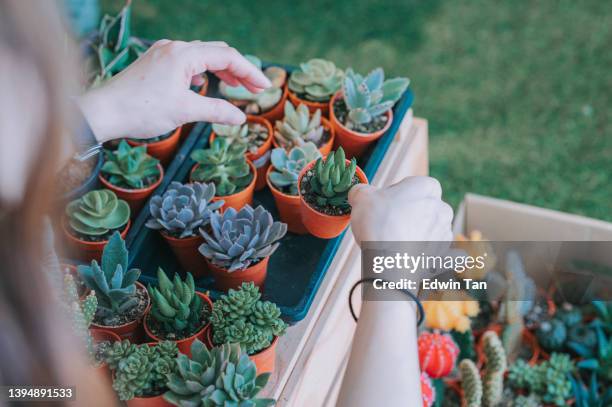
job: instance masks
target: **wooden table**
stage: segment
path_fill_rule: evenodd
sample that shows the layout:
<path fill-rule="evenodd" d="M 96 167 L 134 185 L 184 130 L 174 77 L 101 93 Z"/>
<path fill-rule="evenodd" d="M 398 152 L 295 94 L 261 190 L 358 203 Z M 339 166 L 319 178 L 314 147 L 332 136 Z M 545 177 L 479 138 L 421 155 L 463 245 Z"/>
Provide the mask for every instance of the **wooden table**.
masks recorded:
<path fill-rule="evenodd" d="M 308 407 L 333 406 L 337 397 L 346 364 L 356 325 L 350 314 L 347 299 L 352 284 L 360 278 L 360 252 L 349 230 L 344 237 L 337 253 L 316 295 L 310 310 L 306 318 L 288 329 L 277 345 L 276 370 L 262 393 L 264 397 L 272 397 L 278 400 L 277 406 L 288 407 Z M 428 175 L 428 132 L 426 119 L 413 118 L 411 109 L 406 115 L 391 145 L 371 184 L 379 186 L 389 185 L 409 175 Z M 353 300 L 357 310 L 359 307 L 360 295 L 356 291 Z"/>

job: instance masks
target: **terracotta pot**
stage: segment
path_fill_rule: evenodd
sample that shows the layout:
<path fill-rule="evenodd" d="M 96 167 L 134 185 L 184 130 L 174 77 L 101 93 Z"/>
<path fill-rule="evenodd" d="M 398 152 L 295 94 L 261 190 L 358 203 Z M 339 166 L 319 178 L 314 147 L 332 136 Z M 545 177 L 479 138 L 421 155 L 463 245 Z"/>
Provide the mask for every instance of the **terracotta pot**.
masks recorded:
<path fill-rule="evenodd" d="M 229 207 L 233 207 L 234 209 L 239 210 L 247 204 L 252 205 L 255 186 L 257 179 L 257 170 L 251 161 L 247 160 L 248 163 L 251 169 L 251 173 L 254 174 L 252 181 L 246 188 L 234 194 L 225 196 L 215 196 L 212 200 L 212 202 L 223 200 L 225 202 L 221 210 L 222 211 Z M 191 171 L 189 182 L 195 182 L 192 177 L 193 173 L 200 164 L 195 164 Z"/>
<path fill-rule="evenodd" d="M 101 329 L 113 332 L 122 339 L 127 339 L 133 343 L 140 343 L 143 337 L 142 320 L 149 311 L 150 310 L 151 302 L 146 287 L 139 282 L 136 282 L 137 288 L 142 290 L 146 293 L 147 305 L 143 314 L 140 318 L 118 326 L 108 326 L 92 323 L 90 327 L 97 329 Z"/>
<path fill-rule="evenodd" d="M 246 155 L 247 159 L 254 163 L 272 148 L 273 140 L 274 139 L 272 126 L 269 121 L 260 116 L 248 115 L 247 118 L 247 123 L 257 123 L 267 128 L 268 132 L 268 137 L 263 145 L 259 147 L 256 153 L 247 152 Z M 266 182 L 265 175 L 267 170 L 270 166 L 270 161 L 269 158 L 264 165 L 256 168 L 257 172 L 257 177 L 255 185 L 255 191 L 258 191 L 262 189 L 266 186 Z M 216 134 L 212 131 L 209 140 L 210 145 L 215 140 Z"/>
<path fill-rule="evenodd" d="M 172 237 L 165 233 L 161 232 L 162 237 L 166 240 L 180 264 L 182 269 L 191 273 L 196 278 L 207 276 L 207 265 L 203 257 L 198 250 L 199 247 L 205 240 L 199 235 L 183 238 L 181 239 Z"/>
<path fill-rule="evenodd" d="M 80 239 L 69 232 L 69 225 L 65 214 L 62 219 L 61 224 L 67 247 L 70 251 L 72 256 L 89 263 L 92 260 L 96 260 L 100 262 L 104 247 L 108 242 L 108 240 L 97 242 L 91 242 Z M 124 240 L 131 225 L 131 220 L 129 220 L 120 234 Z"/>
<path fill-rule="evenodd" d="M 386 113 L 388 118 L 388 119 L 384 128 L 373 133 L 366 134 L 353 131 L 347 128 L 336 118 L 333 107 L 334 101 L 342 94 L 338 91 L 329 102 L 330 120 L 335 132 L 336 139 L 335 137 L 334 149 L 336 149 L 340 146 L 342 146 L 345 152 L 347 158 L 359 157 L 363 154 L 370 144 L 381 137 L 390 127 L 393 119 L 393 113 L 391 109 Z"/>
<path fill-rule="evenodd" d="M 328 140 L 321 146 L 318 149 L 322 156 L 326 156 L 331 152 L 333 145 L 335 141 L 335 131 L 330 122 L 325 118 L 321 116 L 321 122 L 324 128 L 328 131 L 330 136 Z M 281 148 L 275 137 L 273 137 L 273 144 L 274 148 Z"/>
<path fill-rule="evenodd" d="M 290 90 L 288 90 L 288 95 L 289 99 L 294 106 L 297 107 L 301 104 L 305 104 L 308 108 L 311 114 L 315 113 L 317 109 L 320 109 L 322 116 L 329 117 L 329 102 L 315 102 L 302 99 L 296 94 Z"/>
<path fill-rule="evenodd" d="M 300 203 L 300 199 L 299 195 L 292 195 L 286 194 L 277 189 L 271 182 L 269 178 L 270 173 L 275 169 L 270 165 L 265 177 L 267 184 L 273 196 L 282 222 L 286 223 L 290 232 L 298 234 L 307 234 L 308 232 L 301 219 Z"/>
<path fill-rule="evenodd" d="M 125 200 L 128 204 L 130 208 L 132 217 L 135 217 L 144 205 L 146 201 L 154 191 L 162 182 L 164 175 L 164 171 L 162 165 L 158 163 L 157 167 L 160 172 L 158 180 L 149 186 L 141 189 L 131 189 L 118 187 L 109 182 L 101 172 L 99 176 L 100 181 L 104 187 L 114 192 L 118 198 Z"/>
<path fill-rule="evenodd" d="M 528 346 L 532 350 L 532 355 L 528 362 L 529 365 L 534 366 L 541 358 L 542 351 L 535 337 L 532 332 L 527 329 L 523 329 L 521 334 L 522 338 L 522 343 Z M 477 365 L 479 369 L 485 364 L 486 358 L 484 351 L 484 344 L 481 337 L 476 346 L 476 349 L 478 357 L 478 361 Z M 493 330 L 499 335 L 501 335 L 502 327 L 501 325 L 498 325 L 493 328 L 488 330 Z M 499 331 L 497 330 L 497 326 L 499 326 Z"/>
<path fill-rule="evenodd" d="M 287 99 L 288 91 L 286 83 L 283 87 L 283 92 L 280 101 L 271 109 L 259 115 L 257 115 L 267 120 L 271 123 L 277 120 L 280 120 L 284 115 L 284 109 L 285 103 Z"/>
<path fill-rule="evenodd" d="M 145 143 L 141 141 L 127 139 L 129 145 L 138 146 L 145 144 L 147 147 L 147 153 L 159 160 L 163 166 L 167 166 L 177 150 L 181 134 L 181 127 L 178 127 L 169 137 L 159 141 L 151 143 Z"/>
<path fill-rule="evenodd" d="M 118 335 L 111 331 L 102 329 L 91 328 L 90 332 L 93 339 L 94 343 L 108 341 L 112 343 L 121 341 L 121 339 Z M 111 375 L 110 369 L 106 363 L 103 363 L 96 368 L 104 377 L 105 377 L 110 379 Z"/>
<path fill-rule="evenodd" d="M 257 374 L 266 373 L 273 373 L 275 366 L 276 352 L 276 348 L 279 338 L 275 336 L 273 340 L 269 347 L 253 355 L 249 355 L 249 358 L 253 361 L 256 366 Z M 207 332 L 206 340 L 205 343 L 208 349 L 212 349 L 215 345 L 213 342 L 212 327 Z"/>
<path fill-rule="evenodd" d="M 150 397 L 136 397 L 132 399 L 125 402 L 128 407 L 170 407 L 174 405 L 170 403 L 163 398 L 163 394 L 159 394 L 161 395 Z"/>
<path fill-rule="evenodd" d="M 209 322 L 204 326 L 197 332 L 190 337 L 179 340 L 174 341 L 177 345 L 179 352 L 191 357 L 191 346 L 195 339 L 197 339 L 204 342 L 206 337 L 206 332 L 209 330 L 210 322 Z M 145 316 L 143 324 L 144 330 L 148 338 L 156 342 L 160 342 L 165 340 L 154 335 L 149 328 L 148 319 L 150 317 L 150 313 Z M 202 300 L 207 304 L 212 312 L 213 304 L 209 297 L 200 292 L 196 291 L 196 293 Z"/>
<path fill-rule="evenodd" d="M 243 282 L 252 282 L 257 286 L 261 288 L 263 287 L 267 273 L 269 257 L 266 257 L 256 264 L 245 269 L 229 272 L 225 269 L 215 265 L 207 259 L 206 260 L 208 267 L 215 280 L 215 287 L 217 290 L 225 292 L 231 288 L 238 289 Z"/>
<path fill-rule="evenodd" d="M 316 159 L 303 168 L 298 177 L 298 188 L 300 200 L 300 205 L 301 219 L 308 232 L 317 237 L 327 239 L 333 238 L 339 236 L 346 228 L 350 221 L 350 214 L 337 216 L 327 215 L 319 212 L 308 204 L 301 193 L 301 184 L 304 174 L 316 164 Z M 368 183 L 365 173 L 357 166 L 356 175 L 362 183 Z M 347 164 L 351 161 L 346 160 Z"/>

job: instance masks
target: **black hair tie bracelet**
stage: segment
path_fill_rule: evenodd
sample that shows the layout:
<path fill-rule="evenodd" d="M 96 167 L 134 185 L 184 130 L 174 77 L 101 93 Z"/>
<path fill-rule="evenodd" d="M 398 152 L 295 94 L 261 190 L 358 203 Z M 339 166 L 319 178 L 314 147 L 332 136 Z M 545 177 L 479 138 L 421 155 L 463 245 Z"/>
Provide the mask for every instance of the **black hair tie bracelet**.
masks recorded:
<path fill-rule="evenodd" d="M 354 292 L 357 287 L 363 283 L 368 282 L 372 282 L 377 279 L 370 277 L 368 278 L 363 278 L 357 281 L 352 287 L 349 293 L 349 297 L 348 299 L 350 312 L 356 323 L 358 319 L 355 313 L 352 302 L 352 297 Z M 411 292 L 407 290 L 399 289 L 397 290 L 401 292 L 408 296 L 416 303 L 419 317 L 418 316 L 417 326 L 419 326 L 423 323 L 424 319 L 424 310 L 422 305 L 419 299 Z"/>

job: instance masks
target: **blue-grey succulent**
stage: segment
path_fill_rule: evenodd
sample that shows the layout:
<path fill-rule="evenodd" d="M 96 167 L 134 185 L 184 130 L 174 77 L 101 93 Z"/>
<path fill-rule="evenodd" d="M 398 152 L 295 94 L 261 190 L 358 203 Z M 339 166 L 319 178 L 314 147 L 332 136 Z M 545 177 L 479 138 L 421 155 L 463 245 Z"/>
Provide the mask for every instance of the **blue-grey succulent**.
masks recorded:
<path fill-rule="evenodd" d="M 309 142 L 299 147 L 294 147 L 288 152 L 283 148 L 277 148 L 272 151 L 271 158 L 273 169 L 269 176 L 270 182 L 280 190 L 291 195 L 298 195 L 298 188 L 297 186 L 299 173 L 308 163 L 321 157 L 321 153 L 313 143 Z"/>
<path fill-rule="evenodd" d="M 311 117 L 307 106 L 301 103 L 296 110 L 292 103 L 287 101 L 284 108 L 284 117 L 282 121 L 276 121 L 274 137 L 280 146 L 286 149 L 289 149 L 295 146 L 300 146 L 307 142 L 311 142 L 320 147 L 323 143 L 324 128 L 321 123 L 321 110 L 317 109 L 315 113 Z"/>

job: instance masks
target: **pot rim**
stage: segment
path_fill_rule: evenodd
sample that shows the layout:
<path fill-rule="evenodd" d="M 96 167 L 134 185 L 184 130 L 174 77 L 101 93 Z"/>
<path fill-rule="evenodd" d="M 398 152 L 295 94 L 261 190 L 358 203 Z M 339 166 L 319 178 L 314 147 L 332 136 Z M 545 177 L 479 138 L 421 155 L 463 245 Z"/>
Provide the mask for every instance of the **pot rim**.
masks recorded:
<path fill-rule="evenodd" d="M 111 190 L 115 190 L 126 194 L 130 194 L 143 193 L 155 190 L 159 186 L 163 180 L 165 175 L 163 167 L 159 161 L 157 165 L 158 170 L 160 171 L 158 180 L 152 184 L 147 187 L 143 188 L 135 189 L 130 189 L 116 186 L 104 177 L 101 171 L 98 176 L 100 180 L 104 187 Z"/>
<path fill-rule="evenodd" d="M 185 238 L 177 238 L 169 235 L 165 229 L 160 229 L 159 232 L 162 236 L 163 238 L 174 242 L 174 241 L 185 242 L 187 241 L 194 240 L 202 238 L 201 235 L 196 234 L 196 235 L 184 237 Z"/>
<path fill-rule="evenodd" d="M 245 158 L 251 170 L 253 177 L 250 183 L 246 187 L 241 190 L 230 195 L 216 195 L 211 199 L 216 200 L 220 200 L 229 199 L 238 195 L 254 187 L 256 182 L 257 176 L 257 170 L 252 161 L 247 158 Z M 204 181 L 196 181 L 192 179 L 192 174 L 200 165 L 199 163 L 195 163 L 190 172 L 189 183 L 198 182 L 206 182 Z"/>
<path fill-rule="evenodd" d="M 211 269 L 210 272 L 215 273 L 216 269 L 221 271 L 225 273 L 226 274 L 231 275 L 235 273 L 245 272 L 252 269 L 260 264 L 265 261 L 269 261 L 269 258 L 272 256 L 270 255 L 263 258 L 259 261 L 257 263 L 253 264 L 248 267 L 244 269 L 236 270 L 229 272 L 228 269 L 217 265 L 211 262 L 207 257 L 203 256 L 202 256 L 205 260 L 208 266 L 212 268 Z"/>
<path fill-rule="evenodd" d="M 266 127 L 268 132 L 268 136 L 265 141 L 258 149 L 256 153 L 251 153 L 247 151 L 245 154 L 249 160 L 253 161 L 258 159 L 266 153 L 270 149 L 273 144 L 274 134 L 270 121 L 261 116 L 251 115 L 247 115 L 247 119 L 246 122 L 256 123 L 261 124 Z M 211 130 L 209 138 L 209 145 L 213 142 L 217 136 L 215 132 Z"/>
<path fill-rule="evenodd" d="M 108 330 L 108 328 L 115 329 L 123 328 L 128 326 L 139 322 L 138 317 L 137 319 L 127 322 L 123 324 L 114 326 L 108 325 L 103 325 L 92 322 L 90 326 L 96 329 Z M 151 300 L 147 289 L 143 284 L 136 280 L 135 284 L 143 289 L 146 294 L 147 301 L 147 305 L 141 317 L 143 319 L 148 313 L 150 309 L 151 305 Z"/>
<path fill-rule="evenodd" d="M 322 145 L 316 147 L 321 153 L 321 150 L 329 146 L 331 149 L 335 140 L 335 130 L 332 125 L 330 120 L 322 116 L 321 117 L 321 123 L 325 129 L 329 132 L 330 138 Z M 282 148 L 278 142 L 275 136 L 276 132 L 274 132 L 273 139 L 272 143 L 274 148 Z M 286 150 L 284 151 L 289 151 L 292 149 Z M 283 120 L 277 120 L 278 122 Z"/>
<path fill-rule="evenodd" d="M 91 242 L 83 240 L 69 232 L 69 224 L 66 213 L 64 214 L 60 223 L 63 230 L 65 236 L 70 240 L 74 242 L 77 242 L 86 246 L 90 246 L 105 245 L 108 243 L 109 239 L 103 240 L 104 241 Z M 128 221 L 125 225 L 123 229 L 119 232 L 122 238 L 126 235 L 131 225 L 131 219 L 128 219 Z"/>
<path fill-rule="evenodd" d="M 291 102 L 297 107 L 295 102 L 304 104 L 309 107 L 317 108 L 322 110 L 322 113 L 329 105 L 329 101 L 321 102 L 310 101 L 305 99 L 300 98 L 297 94 L 287 87 L 288 91 L 288 96 Z M 330 99 L 330 101 L 333 97 L 333 94 Z M 288 84 L 288 79 L 287 82 Z"/>
<path fill-rule="evenodd" d="M 339 121 L 334 112 L 333 105 L 335 100 L 342 95 L 342 91 L 338 91 L 332 98 L 329 103 L 329 114 L 331 122 L 335 123 L 348 133 L 367 141 L 376 139 L 386 132 L 387 132 L 391 125 L 393 120 L 393 108 L 384 113 L 388 116 L 388 120 L 383 128 L 372 133 L 363 133 L 352 130 L 347 128 L 344 124 Z"/>

